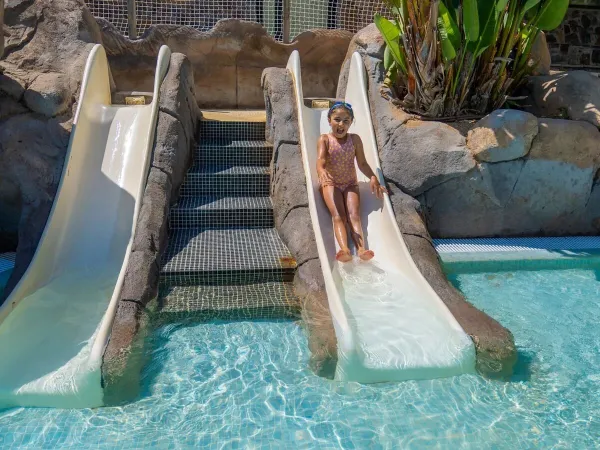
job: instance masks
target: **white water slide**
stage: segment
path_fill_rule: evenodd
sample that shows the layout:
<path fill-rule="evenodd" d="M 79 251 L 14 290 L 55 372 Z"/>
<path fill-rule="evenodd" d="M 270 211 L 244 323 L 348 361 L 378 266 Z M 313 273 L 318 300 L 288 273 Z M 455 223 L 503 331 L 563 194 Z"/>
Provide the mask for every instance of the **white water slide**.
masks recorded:
<path fill-rule="evenodd" d="M 107 57 L 102 45 L 96 45 L 89 55 L 83 78 L 80 96 L 62 176 L 50 216 L 32 262 L 20 281 L 0 309 L 0 407 L 23 406 L 74 408 L 102 406 L 103 392 L 101 385 L 101 361 L 110 333 L 124 278 L 148 172 L 158 112 L 159 87 L 169 67 L 170 49 L 161 47 L 156 67 L 153 102 L 148 105 L 130 106 L 112 105 Z"/>
<path fill-rule="evenodd" d="M 357 168 L 361 198 L 361 217 L 368 247 L 375 252 L 375 259 L 367 263 L 357 260 L 343 265 L 334 260 L 338 247 L 334 237 L 331 217 L 320 194 L 316 172 L 317 142 L 319 135 L 330 131 L 327 119 L 327 110 L 304 107 L 299 55 L 295 51 L 290 57 L 287 68 L 292 74 L 297 105 L 303 163 L 307 182 L 309 207 L 332 317 L 338 343 L 338 361 L 335 377 L 339 380 L 369 383 L 446 377 L 475 371 L 475 353 L 473 343 L 417 268 L 407 248 L 397 225 L 389 198 L 378 200 L 370 191 L 368 180 Z M 359 54 L 354 52 L 351 61 L 345 101 L 352 105 L 355 121 L 350 130 L 361 137 L 368 163 L 382 178 L 368 100 L 364 65 Z"/>

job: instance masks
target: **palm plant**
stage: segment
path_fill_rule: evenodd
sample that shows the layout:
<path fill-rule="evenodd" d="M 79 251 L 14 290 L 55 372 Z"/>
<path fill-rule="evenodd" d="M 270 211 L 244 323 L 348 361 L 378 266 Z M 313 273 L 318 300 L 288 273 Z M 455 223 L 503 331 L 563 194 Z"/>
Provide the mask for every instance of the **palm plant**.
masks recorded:
<path fill-rule="evenodd" d="M 401 105 L 408 111 L 430 117 L 480 115 L 503 106 L 534 70 L 530 55 L 533 44 L 541 31 L 551 30 L 560 25 L 568 8 L 569 0 L 385 0 L 392 14 L 391 20 L 376 13 L 375 22 L 385 41 L 384 65 L 387 72 L 387 82 L 398 90 Z"/>

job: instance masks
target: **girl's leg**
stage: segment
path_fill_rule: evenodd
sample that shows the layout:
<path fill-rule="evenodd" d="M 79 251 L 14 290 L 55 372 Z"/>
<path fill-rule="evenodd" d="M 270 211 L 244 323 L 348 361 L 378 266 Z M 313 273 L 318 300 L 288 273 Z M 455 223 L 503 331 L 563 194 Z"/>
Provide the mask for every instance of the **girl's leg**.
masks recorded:
<path fill-rule="evenodd" d="M 346 262 L 352 259 L 348 246 L 348 241 L 346 225 L 347 220 L 346 215 L 346 211 L 344 205 L 344 199 L 341 191 L 333 186 L 324 186 L 321 190 L 322 195 L 332 217 L 335 236 L 341 250 L 337 254 L 336 258 L 342 262 Z"/>
<path fill-rule="evenodd" d="M 371 260 L 374 256 L 374 252 L 366 249 L 365 245 L 360 213 L 360 199 L 359 190 L 357 186 L 348 187 L 344 192 L 344 196 L 345 204 L 352 230 L 352 237 L 357 249 L 358 256 L 363 260 Z"/>

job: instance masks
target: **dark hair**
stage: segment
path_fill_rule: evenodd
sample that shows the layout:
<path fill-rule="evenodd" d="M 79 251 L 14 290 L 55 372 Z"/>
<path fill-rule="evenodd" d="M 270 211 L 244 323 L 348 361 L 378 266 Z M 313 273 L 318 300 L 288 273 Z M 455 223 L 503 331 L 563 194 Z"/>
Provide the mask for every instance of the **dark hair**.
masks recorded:
<path fill-rule="evenodd" d="M 352 108 L 352 107 L 349 103 L 343 102 L 335 102 L 331 107 L 328 112 L 328 116 L 327 114 L 328 119 L 331 119 L 332 114 L 336 111 L 340 109 L 342 109 L 348 112 L 352 120 L 354 120 L 354 114 Z"/>

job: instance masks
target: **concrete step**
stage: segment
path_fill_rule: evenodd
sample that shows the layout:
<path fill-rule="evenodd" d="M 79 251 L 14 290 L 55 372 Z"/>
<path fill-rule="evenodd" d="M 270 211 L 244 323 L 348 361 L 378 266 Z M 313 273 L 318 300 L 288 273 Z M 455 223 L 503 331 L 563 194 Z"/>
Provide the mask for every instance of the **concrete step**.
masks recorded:
<path fill-rule="evenodd" d="M 274 226 L 272 201 L 269 197 L 233 197 L 211 196 L 201 196 L 197 197 L 182 197 L 176 206 L 171 209 L 170 216 L 170 229 L 189 228 L 230 228 L 235 227 L 258 228 L 270 228 Z"/>
<path fill-rule="evenodd" d="M 181 229 L 175 230 L 171 235 L 161 271 L 161 285 L 166 286 L 217 285 L 229 285 L 284 281 L 292 281 L 297 264 L 273 227 L 263 229 L 231 229 L 227 230 Z"/>
<path fill-rule="evenodd" d="M 273 148 L 272 144 L 265 141 L 226 140 L 215 140 L 213 141 L 204 141 L 196 148 L 195 163 L 198 166 L 211 165 L 246 165 L 269 166 L 272 158 Z"/>
<path fill-rule="evenodd" d="M 179 286 L 162 288 L 160 293 L 159 314 L 159 320 L 163 322 L 179 322 L 183 320 L 198 321 L 219 319 L 226 320 L 268 319 L 287 318 L 297 318 L 300 314 L 301 306 L 298 298 L 294 295 L 292 283 L 282 282 L 268 282 L 243 285 L 221 286 Z"/>
<path fill-rule="evenodd" d="M 233 166 L 229 165 L 221 166 L 214 166 L 195 166 L 189 171 L 183 184 L 180 193 L 181 197 L 216 195 L 222 196 L 249 197 L 261 197 L 268 196 L 270 191 L 270 176 L 268 167 L 260 166 Z"/>

